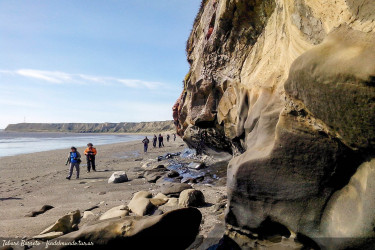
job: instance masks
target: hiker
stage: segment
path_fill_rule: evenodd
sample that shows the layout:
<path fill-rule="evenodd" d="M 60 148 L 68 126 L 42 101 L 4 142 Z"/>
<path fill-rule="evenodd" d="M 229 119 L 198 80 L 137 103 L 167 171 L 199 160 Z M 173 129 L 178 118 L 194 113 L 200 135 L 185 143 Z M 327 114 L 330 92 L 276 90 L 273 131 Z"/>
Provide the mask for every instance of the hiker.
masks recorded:
<path fill-rule="evenodd" d="M 173 138 L 175 142 L 176 138 L 176 134 L 174 133 L 173 136 L 175 138 Z"/>
<path fill-rule="evenodd" d="M 158 138 L 159 142 L 159 148 L 162 147 L 164 147 L 163 141 L 163 137 L 160 133 Z"/>
<path fill-rule="evenodd" d="M 155 148 L 157 143 L 157 139 L 158 140 L 156 135 L 154 133 L 153 142 L 153 147 Z"/>
<path fill-rule="evenodd" d="M 95 157 L 97 153 L 97 152 L 96 148 L 94 148 L 92 143 L 88 143 L 87 146 L 89 147 L 85 149 L 84 154 L 86 155 L 87 165 L 87 173 L 88 171 L 89 173 L 92 166 L 92 170 L 96 172 L 95 163 Z"/>
<path fill-rule="evenodd" d="M 70 152 L 67 160 L 66 165 L 70 164 L 69 175 L 65 178 L 69 180 L 70 180 L 72 175 L 74 167 L 76 170 L 76 179 L 79 179 L 80 168 L 79 167 L 81 160 L 81 156 L 80 154 L 74 146 L 71 147 L 71 152 Z"/>
<path fill-rule="evenodd" d="M 167 134 L 167 142 L 169 142 L 170 136 L 171 135 Z"/>
<path fill-rule="evenodd" d="M 144 145 L 144 152 L 146 153 L 148 148 L 149 140 L 147 137 L 147 135 L 144 140 L 142 142 Z"/>

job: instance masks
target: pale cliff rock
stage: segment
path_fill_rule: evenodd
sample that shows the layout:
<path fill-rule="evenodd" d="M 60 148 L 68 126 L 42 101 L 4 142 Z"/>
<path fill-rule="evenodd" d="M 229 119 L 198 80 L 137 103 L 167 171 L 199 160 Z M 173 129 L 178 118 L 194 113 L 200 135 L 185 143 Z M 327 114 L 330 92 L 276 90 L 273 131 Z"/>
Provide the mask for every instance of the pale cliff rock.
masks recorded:
<path fill-rule="evenodd" d="M 254 239 L 275 225 L 282 225 L 301 241 L 308 239 L 323 248 L 348 247 L 366 245 L 375 234 L 368 222 L 375 221 L 375 204 L 366 199 L 375 200 L 373 189 L 375 180 L 371 178 L 373 162 L 367 163 L 375 154 L 375 2 L 370 0 L 338 0 L 334 1 L 316 0 L 204 0 L 187 43 L 187 56 L 191 67 L 185 78 L 184 90 L 173 108 L 173 115 L 178 133 L 193 147 L 204 145 L 218 150 L 231 152 L 234 156 L 228 167 L 228 206 L 226 218 L 227 234 L 239 243 L 243 237 Z M 327 237 L 348 237 L 349 241 L 327 240 Z M 351 213 L 355 213 L 363 223 L 357 223 L 351 229 L 354 219 Z"/>
<path fill-rule="evenodd" d="M 87 133 L 142 133 L 153 132 L 170 131 L 174 129 L 173 121 L 156 121 L 154 122 L 141 122 L 137 123 L 133 122 L 111 123 L 27 123 L 11 124 L 6 127 L 5 131 L 26 132 L 64 132 Z"/>

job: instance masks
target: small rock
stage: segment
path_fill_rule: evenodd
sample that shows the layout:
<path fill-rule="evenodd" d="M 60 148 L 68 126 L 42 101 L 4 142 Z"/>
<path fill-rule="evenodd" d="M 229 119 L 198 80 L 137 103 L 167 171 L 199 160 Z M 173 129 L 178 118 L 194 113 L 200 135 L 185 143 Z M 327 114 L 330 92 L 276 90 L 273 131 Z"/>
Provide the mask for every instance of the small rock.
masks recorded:
<path fill-rule="evenodd" d="M 41 232 L 40 235 L 41 235 L 52 232 L 61 232 L 64 234 L 71 232 L 78 229 L 77 226 L 79 224 L 81 216 L 79 209 L 75 211 L 71 212 L 59 219 L 52 225 L 46 229 Z"/>
<path fill-rule="evenodd" d="M 155 169 L 146 170 L 143 174 L 144 177 L 148 182 L 153 183 L 154 183 L 165 174 L 166 171 L 169 171 L 163 166 L 165 165 L 159 165 L 154 168 Z"/>
<path fill-rule="evenodd" d="M 161 186 L 161 193 L 165 194 L 166 195 L 174 197 L 178 197 L 181 192 L 186 189 L 190 189 L 192 188 L 189 184 L 183 183 L 163 183 Z"/>
<path fill-rule="evenodd" d="M 182 207 L 199 207 L 204 205 L 205 203 L 205 199 L 203 193 L 199 190 L 192 189 L 188 189 L 186 190 L 185 190 L 180 193 L 179 202 L 179 206 Z"/>
<path fill-rule="evenodd" d="M 205 164 L 203 163 L 191 162 L 187 167 L 191 169 L 199 170 L 205 167 Z"/>
<path fill-rule="evenodd" d="M 152 198 L 152 193 L 148 191 L 141 191 L 137 192 L 134 194 L 132 199 L 145 198 Z"/>
<path fill-rule="evenodd" d="M 128 208 L 134 213 L 140 216 L 148 215 L 152 213 L 156 208 L 154 204 L 152 204 L 149 198 L 152 197 L 152 193 L 145 191 L 142 191 L 135 193 L 132 199 L 129 203 Z"/>
<path fill-rule="evenodd" d="M 99 191 L 98 195 L 103 195 L 107 193 L 104 191 L 100 192 Z"/>
<path fill-rule="evenodd" d="M 124 217 L 129 215 L 129 211 L 126 205 L 121 205 L 116 207 L 115 207 L 111 209 L 106 212 L 101 216 L 100 216 L 99 220 L 103 220 L 118 217 Z"/>
<path fill-rule="evenodd" d="M 114 172 L 110 178 L 109 177 L 108 183 L 122 183 L 128 181 L 128 178 L 125 172 L 126 171 L 116 171 L 118 172 Z"/>
<path fill-rule="evenodd" d="M 167 204 L 168 199 L 161 199 L 155 198 L 151 198 L 150 201 L 153 205 L 157 207 L 165 204 L 166 202 Z"/>
<path fill-rule="evenodd" d="M 44 205 L 40 210 L 34 211 L 31 212 L 25 215 L 25 217 L 34 217 L 40 214 L 42 214 L 51 209 L 54 208 L 53 206 L 49 205 Z M 20 205 L 23 206 L 23 205 L 24 204 Z"/>
<path fill-rule="evenodd" d="M 179 175 L 180 174 L 176 171 L 173 170 L 171 171 L 166 175 L 170 178 L 178 177 Z"/>
<path fill-rule="evenodd" d="M 143 175 L 146 180 L 151 183 L 154 183 L 164 175 L 164 173 L 162 172 L 156 171 L 158 172 L 152 172 L 148 171 L 143 174 L 145 175 Z"/>
<path fill-rule="evenodd" d="M 168 201 L 168 197 L 165 195 L 161 193 L 158 193 L 158 194 L 154 196 L 154 198 L 159 199 L 167 199 Z"/>
<path fill-rule="evenodd" d="M 93 212 L 89 211 L 85 211 L 83 214 L 82 220 L 83 219 L 87 219 L 87 218 L 95 216 L 95 214 Z"/>
<path fill-rule="evenodd" d="M 178 202 L 178 198 L 169 198 L 168 202 L 164 205 L 166 206 L 170 206 L 174 207 L 178 206 L 179 200 Z"/>

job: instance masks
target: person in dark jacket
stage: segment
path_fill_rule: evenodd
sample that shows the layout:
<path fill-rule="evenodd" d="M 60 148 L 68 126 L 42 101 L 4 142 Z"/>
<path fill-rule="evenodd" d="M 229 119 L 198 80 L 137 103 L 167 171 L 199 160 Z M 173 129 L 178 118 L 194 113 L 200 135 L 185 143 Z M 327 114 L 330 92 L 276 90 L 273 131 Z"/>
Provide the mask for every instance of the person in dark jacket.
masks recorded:
<path fill-rule="evenodd" d="M 163 137 L 160 133 L 158 138 L 159 142 L 159 148 L 162 147 L 164 147 L 163 141 Z"/>
<path fill-rule="evenodd" d="M 157 142 L 158 139 L 156 135 L 154 133 L 153 142 L 153 146 L 155 149 Z"/>
<path fill-rule="evenodd" d="M 147 137 L 147 135 L 144 140 L 142 142 L 144 145 L 144 152 L 146 153 L 148 148 L 149 140 Z"/>
<path fill-rule="evenodd" d="M 174 132 L 173 136 L 174 142 L 176 139 L 176 134 Z"/>
<path fill-rule="evenodd" d="M 81 160 L 81 156 L 80 154 L 75 147 L 71 147 L 71 151 L 67 160 L 66 165 L 70 164 L 69 173 L 69 175 L 65 178 L 69 180 L 70 180 L 73 172 L 74 167 L 76 170 L 76 179 L 79 179 L 80 168 L 79 167 Z"/>
<path fill-rule="evenodd" d="M 170 136 L 168 133 L 166 137 L 167 137 L 167 142 L 169 142 Z"/>

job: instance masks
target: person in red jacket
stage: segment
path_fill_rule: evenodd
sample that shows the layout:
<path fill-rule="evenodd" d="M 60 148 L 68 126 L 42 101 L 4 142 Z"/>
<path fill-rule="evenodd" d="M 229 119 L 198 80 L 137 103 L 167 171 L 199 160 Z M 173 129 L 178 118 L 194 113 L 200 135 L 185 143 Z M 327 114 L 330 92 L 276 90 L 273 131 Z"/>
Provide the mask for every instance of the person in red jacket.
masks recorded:
<path fill-rule="evenodd" d="M 87 172 L 90 172 L 91 166 L 93 171 L 96 171 L 95 164 L 95 155 L 96 157 L 97 152 L 96 148 L 94 148 L 92 143 L 88 143 L 87 146 L 89 147 L 85 149 L 84 154 L 86 155 L 87 165 Z"/>

